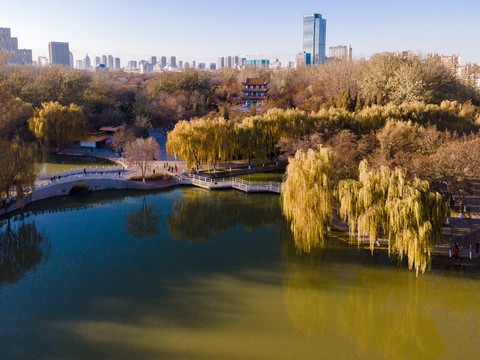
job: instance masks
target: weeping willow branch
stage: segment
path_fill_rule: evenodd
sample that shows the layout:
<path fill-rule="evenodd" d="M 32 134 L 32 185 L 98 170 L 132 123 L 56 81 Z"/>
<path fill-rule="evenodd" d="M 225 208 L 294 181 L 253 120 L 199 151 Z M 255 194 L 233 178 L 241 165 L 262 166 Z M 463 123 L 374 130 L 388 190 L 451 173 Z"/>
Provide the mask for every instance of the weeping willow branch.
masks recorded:
<path fill-rule="evenodd" d="M 388 240 L 388 248 L 389 254 L 396 254 L 401 262 L 407 256 L 409 268 L 423 273 L 431 263 L 431 253 L 434 246 L 441 237 L 444 220 L 448 213 L 447 208 L 440 194 L 431 192 L 428 182 L 423 181 L 416 177 L 409 181 L 406 177 L 405 171 L 398 168 L 392 171 L 385 167 L 377 171 L 369 170 L 367 162 L 363 161 L 359 168 L 359 180 L 346 180 L 340 181 L 336 194 L 340 204 L 339 213 L 342 219 L 348 223 L 351 237 L 357 232 L 358 237 L 368 236 L 372 252 L 377 235 L 380 223 Z"/>
<path fill-rule="evenodd" d="M 283 212 L 286 218 L 290 223 L 297 248 L 308 253 L 316 245 L 324 246 L 324 241 L 328 227 L 331 223 L 333 190 L 332 181 L 332 153 L 327 148 L 320 148 L 319 152 L 309 149 L 307 153 L 298 150 L 294 158 L 290 158 L 286 172 L 288 177 L 282 187 L 281 199 Z"/>

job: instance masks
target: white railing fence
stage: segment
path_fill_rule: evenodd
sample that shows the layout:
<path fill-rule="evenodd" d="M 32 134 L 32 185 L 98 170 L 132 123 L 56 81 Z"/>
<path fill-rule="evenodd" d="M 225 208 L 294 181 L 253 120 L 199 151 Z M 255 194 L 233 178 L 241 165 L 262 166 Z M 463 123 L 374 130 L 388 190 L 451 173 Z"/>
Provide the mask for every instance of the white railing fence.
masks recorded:
<path fill-rule="evenodd" d="M 247 181 L 243 179 L 235 177 L 213 179 L 209 177 L 185 173 L 181 176 L 171 173 L 171 174 L 180 184 L 190 184 L 210 189 L 230 187 L 248 192 L 253 191 L 267 191 L 279 193 L 281 192 L 281 183 L 269 181 Z"/>
<path fill-rule="evenodd" d="M 82 173 L 65 176 L 60 176 L 55 179 L 56 180 L 39 183 L 35 184 L 35 190 L 43 189 L 57 185 L 67 183 L 72 181 L 89 180 L 114 179 L 117 180 L 124 180 L 124 176 L 120 175 L 116 172 L 106 172 L 102 171 L 94 172 L 88 172 L 85 175 L 82 170 Z"/>
<path fill-rule="evenodd" d="M 124 170 L 123 166 L 117 165 L 113 165 L 111 166 L 97 166 L 81 167 L 60 172 L 45 174 L 40 175 L 37 179 L 42 180 L 50 179 L 54 177 L 65 177 L 84 173 L 84 171 L 88 173 L 94 173 L 102 171 L 105 172 L 116 172 Z"/>

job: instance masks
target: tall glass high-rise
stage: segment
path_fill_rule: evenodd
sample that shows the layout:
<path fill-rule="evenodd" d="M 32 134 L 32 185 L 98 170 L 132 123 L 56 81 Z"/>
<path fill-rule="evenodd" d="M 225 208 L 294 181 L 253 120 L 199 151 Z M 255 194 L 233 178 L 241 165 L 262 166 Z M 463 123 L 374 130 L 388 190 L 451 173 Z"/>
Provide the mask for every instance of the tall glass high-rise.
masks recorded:
<path fill-rule="evenodd" d="M 321 14 L 308 14 L 304 15 L 303 30 L 303 49 L 306 54 L 310 54 L 310 62 L 305 65 L 316 65 L 325 62 L 326 44 L 326 19 L 323 19 Z"/>

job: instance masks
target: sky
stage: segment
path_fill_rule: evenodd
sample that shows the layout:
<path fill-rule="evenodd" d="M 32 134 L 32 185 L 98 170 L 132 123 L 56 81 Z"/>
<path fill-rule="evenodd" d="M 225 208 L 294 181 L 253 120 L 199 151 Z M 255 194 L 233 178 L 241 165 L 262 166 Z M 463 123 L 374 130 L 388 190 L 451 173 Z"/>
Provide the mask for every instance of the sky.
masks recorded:
<path fill-rule="evenodd" d="M 214 62 L 217 56 L 238 55 L 249 58 L 279 58 L 282 62 L 293 61 L 297 52 L 302 51 L 303 14 L 320 13 L 327 21 L 327 55 L 329 46 L 351 44 L 354 58 L 367 58 L 376 52 L 410 50 L 424 54 L 435 53 L 446 55 L 462 54 L 462 62 L 480 62 L 480 0 L 474 0 L 382 0 L 338 0 L 324 1 L 302 0 L 278 1 L 264 0 L 168 0 L 83 0 L 79 1 L 63 0 L 0 0 L 0 27 L 10 27 L 13 36 L 18 38 L 19 48 L 32 49 L 34 61 L 40 55 L 48 56 L 48 41 L 67 41 L 76 60 L 84 57 L 87 52 L 93 62 L 93 57 L 108 54 L 121 58 L 123 67 L 130 60 L 146 59 L 150 56 L 176 56 L 178 60 Z"/>

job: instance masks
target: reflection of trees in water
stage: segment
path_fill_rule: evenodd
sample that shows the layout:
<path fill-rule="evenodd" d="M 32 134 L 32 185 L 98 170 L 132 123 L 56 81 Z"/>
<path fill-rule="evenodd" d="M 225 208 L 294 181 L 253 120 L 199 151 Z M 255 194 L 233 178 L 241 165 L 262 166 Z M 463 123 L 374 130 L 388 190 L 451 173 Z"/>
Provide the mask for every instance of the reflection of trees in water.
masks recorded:
<path fill-rule="evenodd" d="M 289 318 L 295 328 L 310 335 L 322 335 L 327 332 L 339 334 L 340 338 L 351 339 L 357 344 L 356 352 L 360 358 L 381 359 L 399 358 L 420 359 L 439 358 L 450 352 L 445 358 L 455 357 L 459 354 L 466 358 L 471 357 L 474 344 L 480 333 L 480 317 L 475 309 L 480 300 L 480 283 L 477 278 L 468 278 L 467 274 L 456 274 L 451 271 L 433 271 L 416 279 L 413 273 L 368 259 L 369 253 L 359 253 L 354 249 L 334 245 L 302 255 L 297 253 L 287 227 L 282 230 L 283 255 L 289 270 L 284 289 Z M 335 352 L 333 343 L 330 349 L 325 349 L 326 353 Z M 462 339 L 471 339 L 467 345 Z"/>
<path fill-rule="evenodd" d="M 173 240 L 179 241 L 184 238 L 188 241 L 202 241 L 209 240 L 213 234 L 220 234 L 240 224 L 247 230 L 251 231 L 264 225 L 273 226 L 282 220 L 278 196 L 266 194 L 249 195 L 233 191 L 206 191 L 191 188 L 183 191 L 184 197 L 174 201 L 172 213 L 168 215 L 167 223 Z"/>
<path fill-rule="evenodd" d="M 128 234 L 133 236 L 136 238 L 142 238 L 147 237 L 152 238 L 159 234 L 159 230 L 158 223 L 161 217 L 160 212 L 155 210 L 153 204 L 147 202 L 144 195 L 142 203 L 142 206 L 139 210 L 131 212 L 127 217 L 125 225 Z"/>
<path fill-rule="evenodd" d="M 31 222 L 27 223 L 23 222 L 16 227 L 12 227 L 9 220 L 0 234 L 0 287 L 18 282 L 24 277 L 27 271 L 31 271 L 35 272 L 38 265 L 47 261 L 50 253 L 50 242 L 46 235 L 37 229 L 35 223 Z"/>

